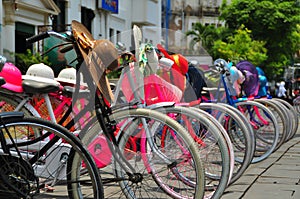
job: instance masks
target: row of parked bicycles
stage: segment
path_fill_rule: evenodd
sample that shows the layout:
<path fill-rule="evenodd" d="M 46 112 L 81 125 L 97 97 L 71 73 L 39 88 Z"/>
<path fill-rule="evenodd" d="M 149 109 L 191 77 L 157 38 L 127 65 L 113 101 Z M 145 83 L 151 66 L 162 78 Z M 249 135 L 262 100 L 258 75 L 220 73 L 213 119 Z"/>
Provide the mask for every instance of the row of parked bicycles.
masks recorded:
<path fill-rule="evenodd" d="M 216 88 L 204 87 L 199 91 L 195 81 L 204 78 L 190 71 L 198 71 L 182 55 L 169 52 L 162 46 L 142 42 L 141 30 L 135 25 L 132 31 L 136 51 L 127 51 L 124 45 L 120 44 L 116 46 L 107 40 L 95 40 L 89 31 L 79 22 L 72 20 L 72 31 L 63 34 L 50 31 L 28 38 L 26 42 L 33 43 L 52 37 L 63 41 L 59 45 L 49 49 L 47 53 L 59 47 L 61 52 L 76 51 L 74 62 L 77 66 L 64 69 L 55 77 L 52 69 L 44 64 L 33 64 L 23 76 L 16 66 L 6 61 L 4 57 L 0 57 L 0 81 L 1 85 L 0 94 L 0 156 L 2 161 L 0 173 L 0 196 L 17 198 L 221 198 L 226 188 L 236 181 L 250 165 L 264 160 L 284 143 L 295 136 L 298 126 L 298 113 L 293 106 L 280 99 L 262 98 L 233 98 L 227 85 L 230 81 L 225 60 L 217 60 L 211 68 L 218 74 L 220 85 Z M 121 74 L 117 84 L 109 83 L 106 73 L 120 69 Z"/>

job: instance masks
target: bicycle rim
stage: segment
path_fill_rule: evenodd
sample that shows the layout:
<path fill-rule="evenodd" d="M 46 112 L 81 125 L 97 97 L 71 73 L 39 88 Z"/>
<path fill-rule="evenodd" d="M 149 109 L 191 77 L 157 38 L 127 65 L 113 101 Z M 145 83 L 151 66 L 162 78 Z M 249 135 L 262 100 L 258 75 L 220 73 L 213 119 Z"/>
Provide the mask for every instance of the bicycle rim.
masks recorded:
<path fill-rule="evenodd" d="M 261 161 L 267 158 L 275 149 L 277 145 L 279 136 L 279 130 L 277 125 L 277 121 L 275 117 L 269 109 L 263 105 L 257 102 L 251 101 L 244 102 L 239 102 L 235 104 L 241 112 L 245 115 L 249 122 L 252 126 L 254 131 L 256 146 L 254 156 L 252 162 L 253 163 Z"/>
<path fill-rule="evenodd" d="M 165 115 L 149 109 L 131 109 L 115 112 L 110 116 L 114 120 L 118 122 L 118 135 L 116 135 L 121 153 L 121 156 L 125 157 L 127 162 L 133 167 L 135 171 L 129 173 L 125 171 L 124 166 L 119 164 L 116 159 L 111 157 L 111 161 L 101 169 L 101 175 L 105 184 L 104 188 L 105 198 L 113 198 L 111 197 L 123 198 L 202 198 L 204 191 L 204 172 L 199 154 L 197 148 L 183 127 Z M 176 138 L 180 138 L 181 146 L 177 143 L 171 142 L 173 148 L 176 152 L 168 150 L 163 151 L 158 142 L 154 142 L 160 139 L 161 134 L 159 131 L 164 126 L 172 129 L 176 134 Z M 100 127 L 97 123 L 98 131 L 91 130 L 82 137 L 83 142 L 94 139 L 96 137 L 101 136 L 101 131 Z M 199 186 L 189 186 L 182 179 L 177 179 L 173 171 L 175 168 L 188 180 L 190 176 Z M 147 119 L 147 126 L 141 123 L 141 118 Z M 145 136 L 146 129 L 151 131 L 151 136 Z M 153 146 L 149 145 L 149 139 L 151 139 Z M 130 147 L 135 144 L 137 147 Z M 91 138 L 86 140 L 86 136 Z M 170 155 L 178 155 L 175 157 Z M 172 167 L 173 163 L 175 167 Z"/>

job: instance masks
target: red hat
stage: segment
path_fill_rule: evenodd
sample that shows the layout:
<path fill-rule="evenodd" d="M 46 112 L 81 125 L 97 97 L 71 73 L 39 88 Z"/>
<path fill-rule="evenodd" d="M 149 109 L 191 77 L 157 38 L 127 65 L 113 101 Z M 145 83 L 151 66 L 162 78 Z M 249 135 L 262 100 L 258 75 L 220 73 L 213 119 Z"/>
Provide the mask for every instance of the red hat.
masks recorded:
<path fill-rule="evenodd" d="M 160 50 L 166 58 L 168 58 L 175 62 L 174 63 L 172 67 L 173 68 L 179 72 L 184 75 L 188 72 L 188 62 L 186 58 L 182 55 L 181 54 L 177 54 L 169 55 L 169 53 L 164 49 L 162 45 L 158 44 L 157 46 L 158 50 Z"/>

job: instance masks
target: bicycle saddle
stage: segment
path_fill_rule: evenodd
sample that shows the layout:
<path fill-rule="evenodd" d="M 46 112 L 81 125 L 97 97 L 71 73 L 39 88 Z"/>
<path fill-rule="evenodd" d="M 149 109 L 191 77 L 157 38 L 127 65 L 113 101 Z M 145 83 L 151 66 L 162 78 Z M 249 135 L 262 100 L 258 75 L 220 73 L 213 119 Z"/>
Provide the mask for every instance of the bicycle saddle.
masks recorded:
<path fill-rule="evenodd" d="M 25 79 L 27 80 L 23 80 L 22 84 L 24 92 L 30 94 L 42 94 L 54 92 L 58 91 L 61 85 L 53 82 L 45 82 L 37 81 L 30 79 Z"/>
<path fill-rule="evenodd" d="M 75 88 L 71 86 L 64 86 L 62 92 L 62 94 L 68 97 L 72 97 L 75 92 Z M 78 98 L 88 98 L 90 95 L 90 91 L 87 89 L 79 89 L 78 96 L 79 94 Z"/>

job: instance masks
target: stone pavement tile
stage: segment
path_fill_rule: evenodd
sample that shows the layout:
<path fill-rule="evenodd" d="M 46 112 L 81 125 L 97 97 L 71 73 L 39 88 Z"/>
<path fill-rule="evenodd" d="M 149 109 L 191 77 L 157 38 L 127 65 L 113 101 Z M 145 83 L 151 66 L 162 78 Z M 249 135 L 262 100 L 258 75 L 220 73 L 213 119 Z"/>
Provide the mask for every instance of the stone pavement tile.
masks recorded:
<path fill-rule="evenodd" d="M 251 175 L 256 175 L 256 176 L 263 172 L 264 170 L 265 172 L 265 168 L 255 167 L 251 167 L 247 168 L 247 169 L 244 173 L 243 175 L 248 175 L 246 176 Z"/>
<path fill-rule="evenodd" d="M 286 199 L 295 198 L 295 192 L 298 192 L 300 188 L 300 186 L 296 185 L 292 186 L 293 185 L 273 184 L 264 184 L 256 183 L 251 187 L 243 197 L 243 199 Z"/>
<path fill-rule="evenodd" d="M 289 159 L 289 160 L 285 162 L 283 161 L 279 161 L 273 164 L 271 168 L 282 170 L 289 170 L 296 171 L 300 171 L 300 167 L 297 167 L 298 164 L 300 164 L 300 160 L 298 160 L 295 158 L 293 159 Z"/>
<path fill-rule="evenodd" d="M 237 191 L 231 192 L 233 191 L 227 191 L 229 192 L 225 191 L 221 198 L 222 199 L 238 199 L 242 197 L 243 193 L 243 191 Z"/>
<path fill-rule="evenodd" d="M 234 185 L 230 185 L 225 191 L 226 193 L 239 192 L 245 192 L 250 185 L 246 184 L 248 185 L 240 184 L 232 184 Z"/>
<path fill-rule="evenodd" d="M 300 168 L 297 167 L 300 165 L 300 157 L 292 157 L 288 156 L 290 157 L 283 157 L 273 164 L 274 165 L 278 165 L 283 167 L 281 168 L 288 168 L 292 167 L 296 169 L 300 169 Z M 300 154 L 300 151 L 299 152 Z"/>
<path fill-rule="evenodd" d="M 276 158 L 276 159 L 281 157 L 282 155 L 286 150 L 280 151 L 278 150 L 276 151 L 271 154 L 270 154 L 269 158 L 268 156 L 266 160 L 270 158 Z"/>
<path fill-rule="evenodd" d="M 298 151 L 299 153 L 300 147 L 293 147 L 287 151 L 289 152 L 287 153 L 292 153 L 297 154 Z M 299 145 L 300 145 L 300 144 L 299 143 Z"/>
<path fill-rule="evenodd" d="M 285 177 L 296 178 L 298 179 L 300 175 L 300 170 L 296 169 L 295 166 L 288 167 L 284 167 L 284 169 L 282 165 L 273 165 L 272 167 L 268 169 L 265 173 L 262 174 L 263 177 Z"/>
<path fill-rule="evenodd" d="M 300 197 L 300 189 L 296 189 L 298 190 L 295 190 L 294 194 L 292 196 L 293 199 L 299 199 Z"/>
<path fill-rule="evenodd" d="M 250 169 L 255 168 L 267 168 L 276 161 L 277 161 L 279 157 L 268 157 L 268 158 L 260 162 L 256 163 L 250 164 L 248 168 Z"/>
<path fill-rule="evenodd" d="M 256 182 L 258 183 L 265 184 L 272 184 L 276 185 L 277 184 L 294 185 L 299 185 L 300 177 L 296 178 L 282 177 L 259 177 Z"/>
<path fill-rule="evenodd" d="M 254 182 L 257 177 L 257 175 L 242 175 L 234 184 L 229 186 L 230 187 L 234 185 L 244 185 L 249 186 Z"/>

